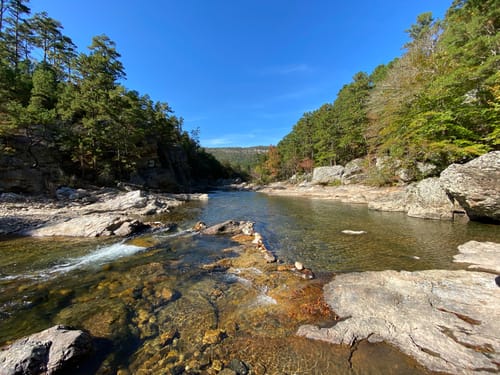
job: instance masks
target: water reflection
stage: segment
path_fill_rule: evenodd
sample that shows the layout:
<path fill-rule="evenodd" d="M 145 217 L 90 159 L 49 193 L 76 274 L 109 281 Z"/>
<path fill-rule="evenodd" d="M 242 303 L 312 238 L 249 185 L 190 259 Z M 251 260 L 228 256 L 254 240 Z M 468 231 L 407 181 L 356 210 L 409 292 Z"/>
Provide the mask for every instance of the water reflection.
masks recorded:
<path fill-rule="evenodd" d="M 390 269 L 399 270 L 419 270 L 426 269 L 459 268 L 464 267 L 452 262 L 453 255 L 457 254 L 457 246 L 470 240 L 487 241 L 500 241 L 500 228 L 494 225 L 417 219 L 409 217 L 402 213 L 380 212 L 370 210 L 364 205 L 350 205 L 331 201 L 302 198 L 271 197 L 256 193 L 236 193 L 214 193 L 201 214 L 202 220 L 211 223 L 230 218 L 255 221 L 257 229 L 263 233 L 268 242 L 268 246 L 279 258 L 289 261 L 299 260 L 318 271 L 341 272 Z M 365 231 L 365 234 L 355 235 L 342 234 L 342 230 Z"/>

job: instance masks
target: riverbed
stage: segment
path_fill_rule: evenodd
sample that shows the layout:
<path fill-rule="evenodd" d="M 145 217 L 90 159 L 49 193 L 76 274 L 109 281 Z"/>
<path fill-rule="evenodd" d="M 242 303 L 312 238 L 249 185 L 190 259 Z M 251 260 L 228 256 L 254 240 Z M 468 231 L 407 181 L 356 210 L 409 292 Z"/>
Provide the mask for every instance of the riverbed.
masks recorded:
<path fill-rule="evenodd" d="M 260 275 L 261 269 L 244 265 L 219 272 L 206 266 L 225 258 L 236 259 L 241 256 L 238 244 L 226 237 L 200 236 L 190 230 L 197 221 L 213 224 L 229 219 L 254 221 L 256 230 L 263 235 L 266 247 L 283 263 L 300 262 L 315 271 L 318 279 L 299 290 L 319 294 L 322 285 L 336 273 L 387 269 L 400 270 L 455 269 L 466 267 L 452 262 L 457 246 L 470 240 L 500 242 L 500 228 L 494 225 L 415 219 L 402 214 L 371 211 L 365 206 L 302 198 L 273 197 L 253 192 L 214 192 L 207 202 L 192 202 L 170 214 L 154 219 L 176 223 L 177 227 L 125 241 L 113 239 L 71 240 L 59 238 L 44 239 L 12 238 L 0 240 L 0 344 L 60 323 L 87 329 L 102 339 L 96 356 L 81 373 L 153 373 L 160 363 L 167 373 L 216 373 L 232 360 L 244 362 L 255 374 L 398 373 L 424 374 L 428 372 L 390 346 L 362 343 L 354 350 L 295 337 L 294 332 L 303 321 L 295 315 L 284 313 L 278 298 L 268 293 L 282 279 Z M 207 342 L 206 332 L 221 329 L 214 343 Z M 319 324 L 334 324 L 327 319 Z"/>

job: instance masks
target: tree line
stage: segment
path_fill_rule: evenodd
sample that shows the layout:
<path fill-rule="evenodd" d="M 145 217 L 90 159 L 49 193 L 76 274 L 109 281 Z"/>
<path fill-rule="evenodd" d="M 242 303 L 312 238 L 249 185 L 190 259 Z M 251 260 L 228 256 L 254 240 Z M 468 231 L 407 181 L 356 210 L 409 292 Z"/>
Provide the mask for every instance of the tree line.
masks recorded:
<path fill-rule="evenodd" d="M 147 150 L 147 142 L 154 142 L 164 148 L 177 146 L 184 149 L 190 162 L 186 167 L 205 177 L 215 171 L 223 174 L 220 164 L 200 147 L 196 136 L 183 130 L 183 120 L 173 114 L 172 108 L 166 103 L 153 101 L 150 97 L 128 89 L 121 84 L 126 75 L 114 42 L 106 35 L 94 36 L 86 54 L 79 51 L 69 36 L 64 35 L 62 24 L 44 12 L 31 15 L 28 0 L 0 0 L 0 156 L 17 153 L 12 141 L 16 135 L 28 138 L 28 148 L 41 144 L 62 154 L 73 163 L 71 167 L 84 177 L 92 179 L 103 176 L 110 180 L 127 178 Z M 34 160 L 35 168 L 38 161 Z"/>
<path fill-rule="evenodd" d="M 327 103 L 315 110 L 304 114 L 277 146 L 271 146 L 268 155 L 258 168 L 261 177 L 268 179 L 287 178 L 297 173 L 310 171 L 312 167 L 344 164 L 355 158 L 385 155 L 401 160 L 410 167 L 417 161 L 430 162 L 442 168 L 454 162 L 462 162 L 500 147 L 500 4 L 498 0 L 454 0 L 443 20 L 434 19 L 430 12 L 418 16 L 415 24 L 407 30 L 409 41 L 405 46 L 405 53 L 387 64 L 378 66 L 369 74 L 362 72 L 355 74 L 351 82 L 343 86 L 333 103 Z"/>

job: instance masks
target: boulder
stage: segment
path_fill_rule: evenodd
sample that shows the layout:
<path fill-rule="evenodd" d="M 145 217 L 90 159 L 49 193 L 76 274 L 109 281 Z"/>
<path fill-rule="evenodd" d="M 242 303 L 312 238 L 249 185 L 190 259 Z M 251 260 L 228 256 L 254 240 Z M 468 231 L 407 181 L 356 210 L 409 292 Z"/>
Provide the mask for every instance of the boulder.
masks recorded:
<path fill-rule="evenodd" d="M 367 272 L 337 275 L 333 281 L 324 287 L 325 300 L 341 319 L 332 328 L 321 328 L 310 325 L 299 327 L 298 335 L 333 343 L 352 345 L 362 340 L 370 342 L 385 342 L 394 345 L 432 371 L 459 374 L 488 374 L 498 372 L 500 360 L 500 291 L 493 274 L 460 270 L 430 270 L 418 272 L 397 271 Z"/>
<path fill-rule="evenodd" d="M 425 178 L 427 177 L 435 176 L 438 170 L 437 166 L 431 163 L 425 162 L 417 162 L 416 165 L 417 172 L 418 172 L 420 176 Z"/>
<path fill-rule="evenodd" d="M 313 172 L 312 183 L 315 184 L 321 184 L 340 183 L 342 179 L 342 176 L 344 172 L 344 167 L 339 165 L 335 166 L 325 167 L 320 167 L 314 168 Z"/>
<path fill-rule="evenodd" d="M 12 344 L 0 350 L 0 374 L 5 375 L 34 374 L 54 374 L 62 370 L 69 371 L 72 366 L 75 365 L 92 351 L 92 338 L 87 332 L 71 329 L 61 325 L 57 325 L 46 330 L 18 340 Z"/>
<path fill-rule="evenodd" d="M 442 188 L 438 178 L 428 178 L 417 183 L 412 184 L 407 188 L 406 195 L 406 210 L 408 216 L 429 219 L 439 219 L 452 220 L 455 208 L 453 203 Z"/>
<path fill-rule="evenodd" d="M 217 224 L 201 230 L 201 233 L 208 235 L 217 235 L 221 234 L 226 235 L 234 235 L 238 234 L 253 235 L 253 227 L 254 223 L 245 221 L 240 221 L 229 220 L 222 223 Z"/>
<path fill-rule="evenodd" d="M 372 199 L 368 201 L 368 208 L 374 210 L 380 211 L 397 212 L 404 212 L 406 209 L 406 190 L 395 190 L 393 191 L 387 191 L 385 195 L 376 196 Z"/>
<path fill-rule="evenodd" d="M 361 182 L 366 178 L 366 174 L 364 174 L 364 170 L 365 160 L 360 158 L 352 160 L 345 165 L 343 174 L 342 175 L 342 184 L 352 184 Z"/>
<path fill-rule="evenodd" d="M 479 157 L 465 164 L 452 164 L 440 174 L 440 181 L 444 190 L 463 207 L 471 220 L 500 222 L 500 151 L 494 151 Z"/>

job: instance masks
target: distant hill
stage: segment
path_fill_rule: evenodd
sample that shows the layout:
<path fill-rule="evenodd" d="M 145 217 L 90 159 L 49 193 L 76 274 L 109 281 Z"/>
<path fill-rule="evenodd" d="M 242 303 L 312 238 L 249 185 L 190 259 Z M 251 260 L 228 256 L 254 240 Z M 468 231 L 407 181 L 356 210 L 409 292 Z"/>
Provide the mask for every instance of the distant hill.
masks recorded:
<path fill-rule="evenodd" d="M 205 148 L 206 152 L 213 155 L 220 163 L 227 165 L 227 164 L 236 169 L 246 171 L 248 172 L 251 168 L 259 163 L 259 157 L 266 154 L 268 151 L 269 146 L 257 146 L 253 147 L 236 147 L 214 148 Z"/>

